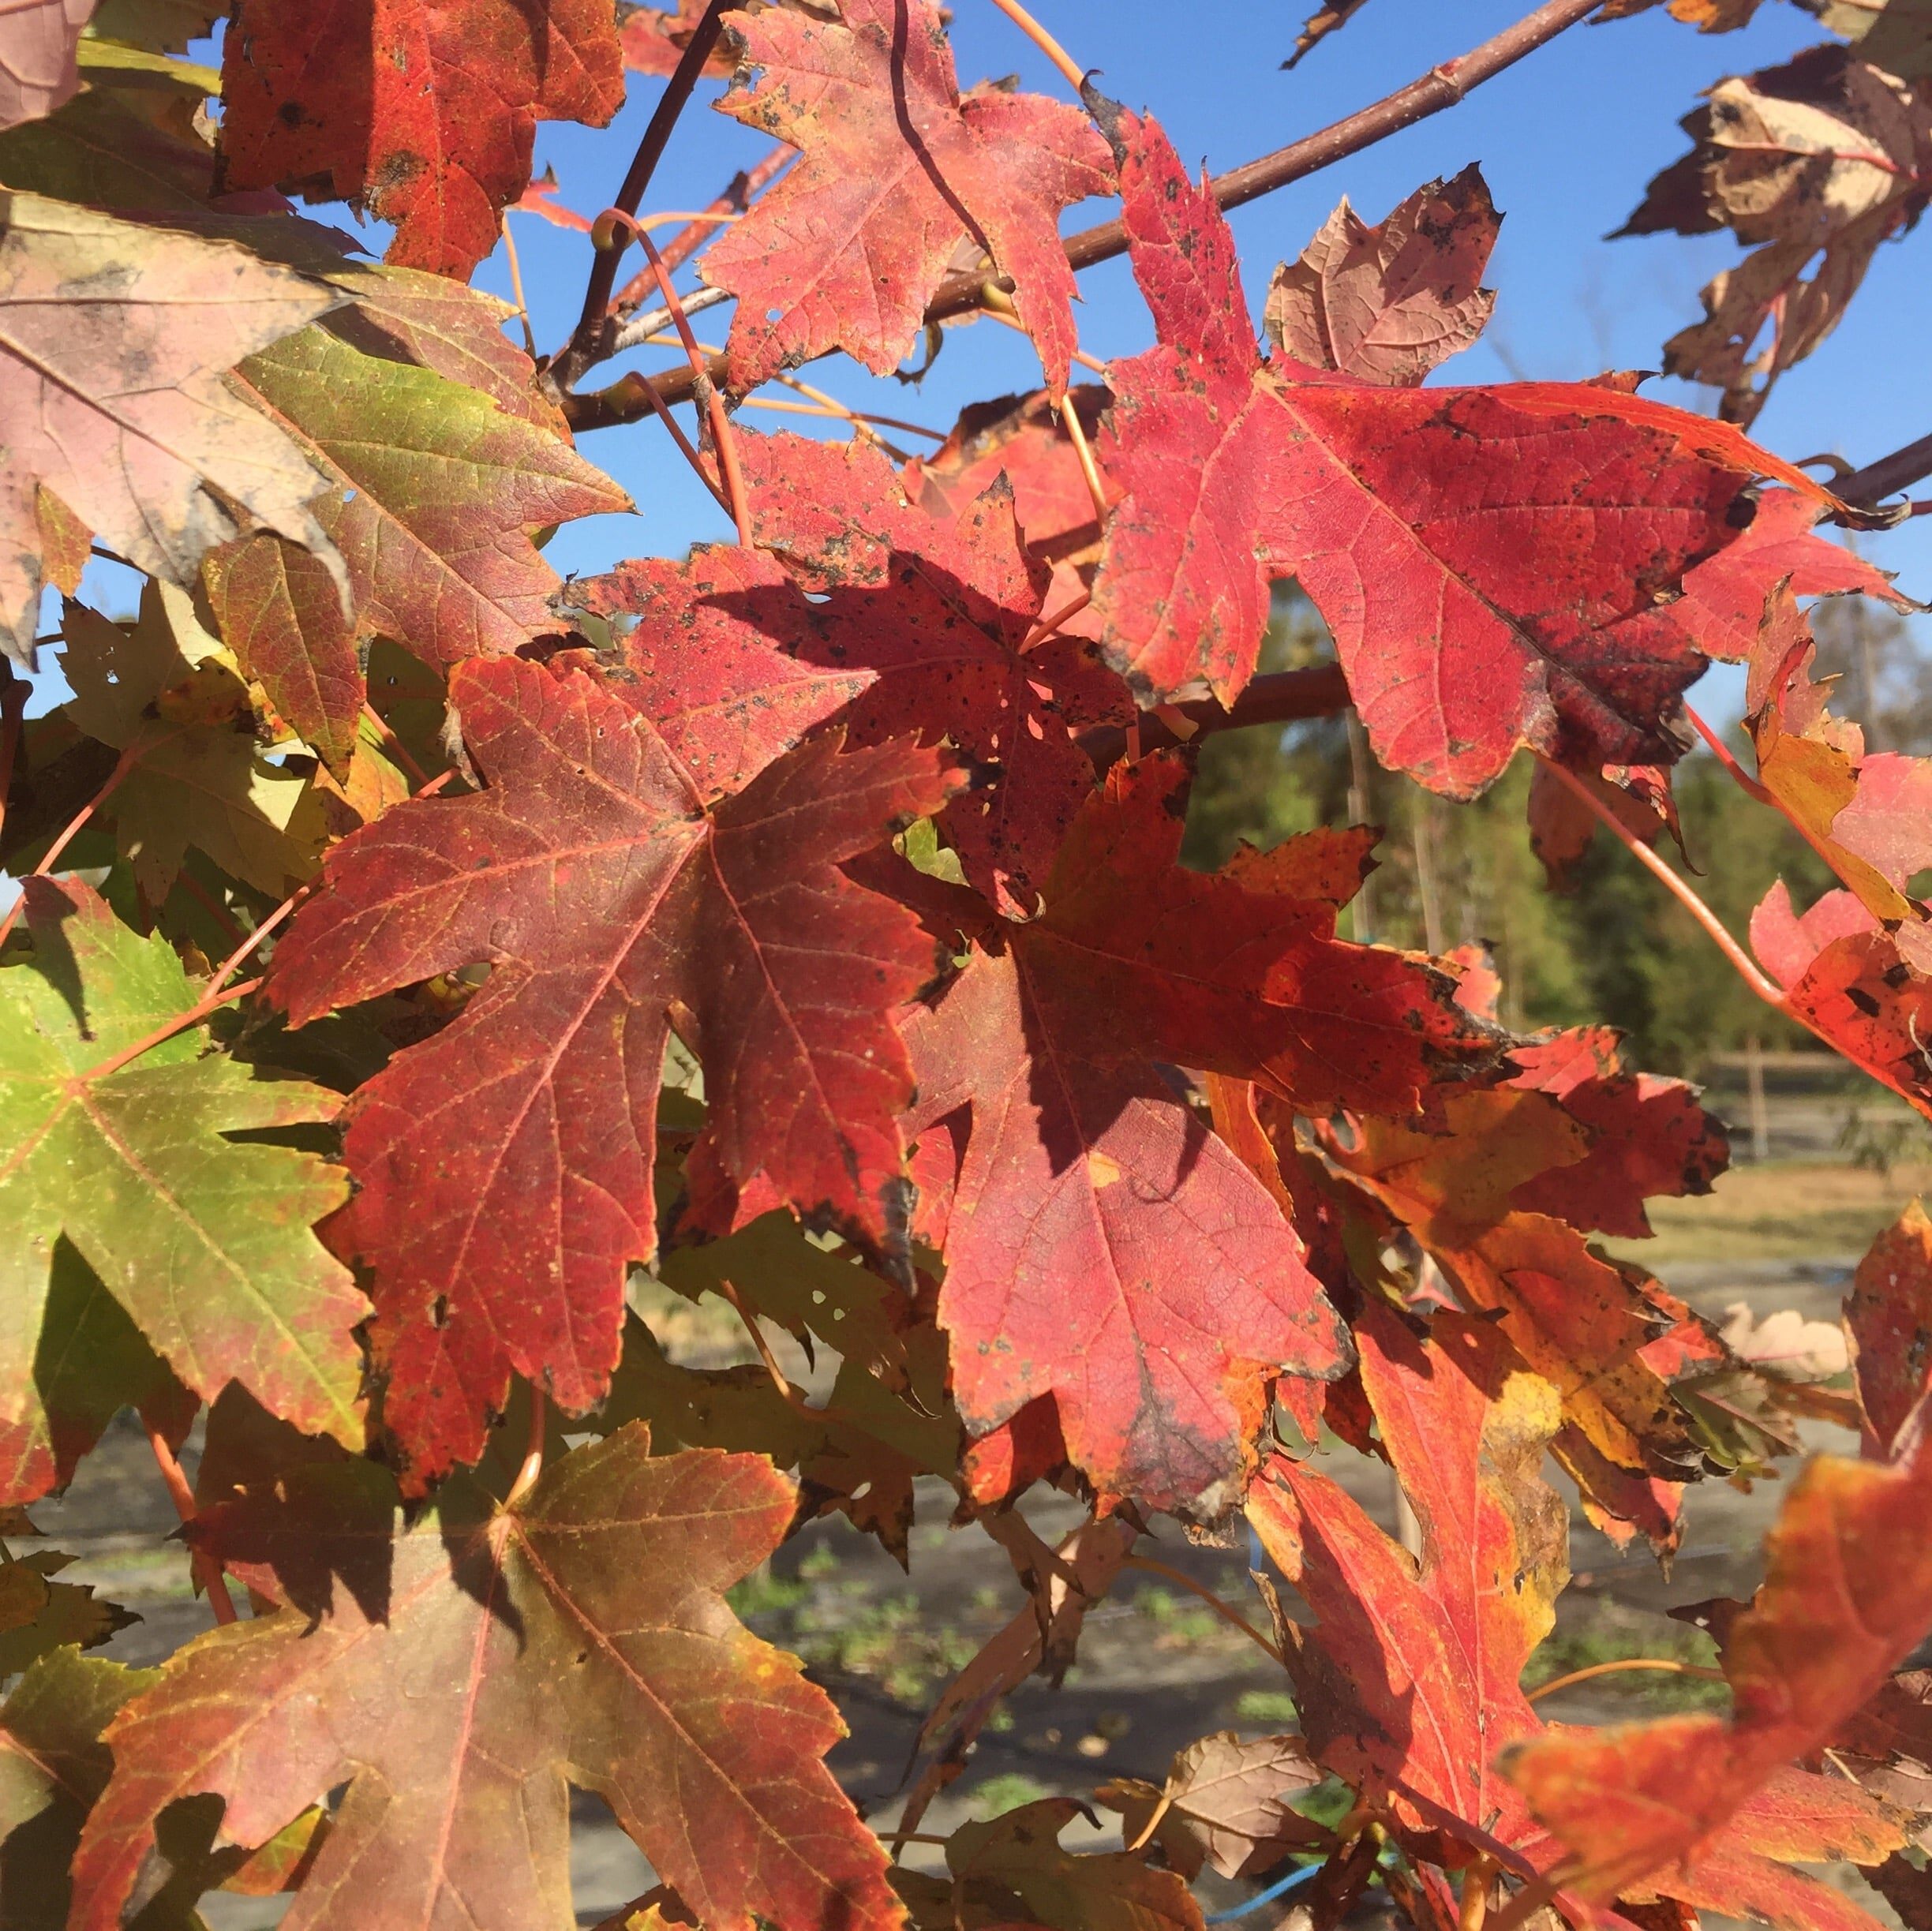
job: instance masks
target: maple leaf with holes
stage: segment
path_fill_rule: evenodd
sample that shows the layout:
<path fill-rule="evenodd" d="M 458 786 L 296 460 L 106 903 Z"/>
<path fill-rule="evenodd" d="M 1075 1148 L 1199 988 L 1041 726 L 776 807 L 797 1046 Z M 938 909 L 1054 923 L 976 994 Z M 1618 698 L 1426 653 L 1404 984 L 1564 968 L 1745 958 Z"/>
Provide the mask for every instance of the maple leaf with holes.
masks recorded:
<path fill-rule="evenodd" d="M 227 190 L 281 187 L 316 201 L 348 200 L 396 227 L 388 260 L 464 279 L 497 244 L 500 214 L 528 185 L 537 122 L 559 119 L 605 125 L 624 101 L 621 56 L 610 0 L 459 0 L 459 4 L 426 6 L 414 0 L 340 0 L 340 4 L 296 9 L 241 0 L 223 42 L 222 176 Z"/>
<path fill-rule="evenodd" d="M 346 1155 L 361 1190 L 337 1225 L 337 1244 L 372 1267 L 386 1422 L 406 1443 L 419 1480 L 477 1455 L 514 1371 L 539 1379 L 564 1409 L 582 1413 L 601 1400 L 618 1357 L 625 1267 L 655 1252 L 651 1177 L 661 1063 L 672 1025 L 706 1065 L 710 1120 L 687 1166 L 698 1223 L 718 1231 L 781 1201 L 846 1226 L 876 1247 L 897 1238 L 904 1157 L 895 1116 L 911 1098 L 910 1070 L 889 1016 L 932 971 L 934 952 L 908 914 L 847 881 L 835 866 L 945 802 L 949 780 L 937 754 L 900 743 L 840 754 L 836 738 L 816 739 L 713 810 L 660 735 L 590 677 L 507 658 L 459 666 L 450 686 L 471 755 L 489 784 L 478 796 L 406 803 L 344 840 L 276 951 L 268 990 L 299 1025 L 332 1009 L 477 962 L 491 965 L 489 982 L 444 1032 L 399 1054 L 350 1102 Z"/>
<path fill-rule="evenodd" d="M 1342 1366 L 1344 1340 L 1278 1204 L 1230 1150 L 1177 1097 L 1153 1061 L 1250 1076 L 1312 1113 L 1342 1103 L 1407 1112 L 1435 1083 L 1483 1074 L 1494 1065 L 1495 1035 L 1454 1005 L 1452 981 L 1405 955 L 1335 939 L 1334 903 L 1294 893 L 1308 874 L 1294 842 L 1204 877 L 1178 865 L 1188 768 L 1181 758 L 1163 755 L 1116 769 L 1070 829 L 1034 921 L 1003 926 L 967 892 L 924 881 L 921 911 L 936 935 L 974 939 L 969 961 L 930 1010 L 906 1024 L 920 1096 L 911 1125 L 942 1169 L 953 1167 L 938 1318 L 953 1336 L 954 1391 L 969 1429 L 984 1435 L 1050 1394 L 1068 1458 L 1101 1490 L 1162 1507 L 1223 1497 L 1255 1419 L 1262 1376 L 1280 1369 L 1327 1377 Z"/>
<path fill-rule="evenodd" d="M 703 279 L 739 300 L 727 345 L 732 387 L 747 391 L 782 368 L 841 347 L 882 376 L 894 369 L 916 338 L 928 299 L 967 245 L 990 255 L 993 272 L 1012 278 L 1015 305 L 1056 391 L 1065 387 L 1077 336 L 1070 305 L 1076 289 L 1058 231 L 1061 209 L 1113 189 L 1106 146 L 1076 108 L 1042 97 L 983 85 L 960 95 L 942 13 L 932 0 L 844 0 L 837 21 L 776 7 L 736 21 L 730 29 L 761 78 L 725 95 L 719 110 L 802 151 L 802 159 L 703 256 Z"/>
<path fill-rule="evenodd" d="M 303 1884 L 294 1918 L 313 1931 L 461 1922 L 488 1931 L 570 1922 L 570 1784 L 596 1791 L 692 1910 L 721 1931 L 751 1931 L 754 1914 L 788 1931 L 889 1931 L 900 1922 L 882 1851 L 819 1761 L 841 1731 L 829 1698 L 730 1613 L 724 1594 L 773 1552 L 792 1518 L 792 1488 L 761 1457 L 698 1450 L 655 1458 L 636 1424 L 550 1465 L 527 1498 L 504 1506 L 460 1482 L 410 1529 L 399 1525 L 386 1478 L 365 1465 L 309 1467 L 218 1506 L 197 1521 L 196 1539 L 283 1609 L 213 1633 L 171 1658 L 159 1682 L 122 1708 L 107 1729 L 114 1769 L 74 1857 L 75 1931 L 110 1931 L 151 1854 L 163 1807 L 200 1792 L 222 1796 L 228 1840 L 261 1844 L 343 1783 L 349 1787 Z"/>
<path fill-rule="evenodd" d="M 1481 791 L 1523 743 L 1578 764 L 1671 762 L 1682 749 L 1668 728 L 1682 692 L 1704 666 L 1696 638 L 1669 602 L 1690 567 L 1733 541 L 1748 518 L 1747 486 L 1773 476 L 1814 503 L 1829 500 L 1815 483 L 1729 428 L 1601 384 L 1519 384 L 1470 389 L 1392 389 L 1258 355 L 1230 236 L 1208 190 L 1189 179 L 1158 125 L 1089 95 L 1114 140 L 1135 274 L 1154 313 L 1159 347 L 1110 368 L 1117 402 L 1104 462 L 1127 492 L 1112 518 L 1095 591 L 1108 655 L 1147 702 L 1205 685 L 1229 703 L 1252 675 L 1274 578 L 1296 576 L 1328 621 L 1357 707 L 1381 762 L 1452 796 Z"/>
<path fill-rule="evenodd" d="M 572 601 L 599 615 L 624 611 L 638 617 L 626 646 L 627 690 L 707 786 L 733 790 L 814 723 L 837 716 L 856 744 L 914 735 L 948 740 L 981 766 L 975 787 L 949 805 L 942 819 L 970 878 L 1009 916 L 1028 917 L 1068 828 L 1095 784 L 1092 764 L 1073 735 L 1086 726 L 1129 719 L 1133 706 L 1118 676 L 1094 659 L 1090 642 L 1043 630 L 1051 569 L 1027 553 L 1011 491 L 998 477 L 955 517 L 936 518 L 907 503 L 889 464 L 874 448 L 740 434 L 740 455 L 755 535 L 784 565 L 739 549 L 702 551 L 683 568 L 653 559 L 572 589 Z"/>

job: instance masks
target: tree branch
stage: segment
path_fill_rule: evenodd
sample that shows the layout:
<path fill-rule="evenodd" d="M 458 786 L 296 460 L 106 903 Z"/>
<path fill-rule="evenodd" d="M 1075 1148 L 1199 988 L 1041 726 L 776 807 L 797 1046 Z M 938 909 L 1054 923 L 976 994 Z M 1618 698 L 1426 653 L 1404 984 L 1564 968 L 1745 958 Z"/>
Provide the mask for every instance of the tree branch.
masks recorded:
<path fill-rule="evenodd" d="M 1855 506 L 1873 505 L 1932 473 L 1932 435 L 1925 436 L 1832 482 L 1832 491 L 1844 502 Z"/>
<path fill-rule="evenodd" d="M 1144 714 L 1136 720 L 1143 753 L 1183 741 L 1166 720 L 1178 714 L 1196 728 L 1186 741 L 1204 735 L 1264 724 L 1277 724 L 1333 714 L 1346 709 L 1352 701 L 1339 664 L 1326 664 L 1305 669 L 1268 674 L 1252 679 L 1230 711 L 1213 699 L 1204 699 Z M 1099 771 L 1105 769 L 1126 753 L 1127 731 L 1118 726 L 1103 726 L 1083 734 L 1078 740 Z"/>
<path fill-rule="evenodd" d="M 710 0 L 655 109 L 612 207 L 626 216 L 635 218 L 676 125 L 718 39 L 728 0 Z M 571 340 L 552 364 L 549 374 L 559 389 L 565 391 L 595 358 L 615 285 L 617 268 L 635 230 L 629 223 L 618 223 L 608 230 L 608 245 L 597 245 L 579 320 Z"/>
<path fill-rule="evenodd" d="M 1444 62 L 1383 99 L 1297 142 L 1215 178 L 1211 185 L 1218 204 L 1226 211 L 1313 174 L 1460 101 L 1470 89 L 1510 67 L 1593 11 L 1600 0 L 1545 0 L 1545 3 L 1462 57 Z M 642 418 L 650 406 L 620 385 L 614 391 L 563 399 L 573 430 L 608 427 Z M 1069 264 L 1077 271 L 1126 252 L 1127 238 L 1123 223 L 1114 219 L 1070 236 L 1064 245 Z M 987 279 L 970 274 L 953 275 L 941 284 L 925 314 L 929 324 L 983 306 Z M 694 378 L 688 369 L 672 369 L 652 380 L 663 400 L 673 402 L 691 395 Z M 721 364 L 712 369 L 713 380 L 722 380 Z"/>

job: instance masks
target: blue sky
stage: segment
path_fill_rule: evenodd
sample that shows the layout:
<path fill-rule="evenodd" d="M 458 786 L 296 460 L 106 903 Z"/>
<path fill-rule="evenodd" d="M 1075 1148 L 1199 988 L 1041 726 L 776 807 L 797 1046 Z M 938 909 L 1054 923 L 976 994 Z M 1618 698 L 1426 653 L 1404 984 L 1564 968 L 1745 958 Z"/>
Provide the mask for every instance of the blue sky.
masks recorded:
<path fill-rule="evenodd" d="M 1480 161 L 1505 220 L 1488 279 L 1500 297 L 1488 335 L 1436 378 L 1457 382 L 1584 378 L 1608 367 L 1654 368 L 1663 339 L 1699 313 L 1695 291 L 1739 252 L 1728 235 L 1608 241 L 1655 171 L 1684 151 L 1677 121 L 1717 78 L 1775 62 L 1823 36 L 1814 19 L 1773 0 L 1745 32 L 1702 37 L 1659 11 L 1627 21 L 1572 28 L 1447 111 L 1232 215 L 1256 314 L 1273 264 L 1298 252 L 1343 193 L 1372 221 L 1421 182 Z M 1525 0 L 1376 0 L 1290 74 L 1279 68 L 1312 1 L 1036 0 L 1035 13 L 1108 93 L 1160 117 L 1184 157 L 1219 170 L 1304 136 L 1478 43 L 1520 16 Z M 1819 354 L 1784 378 L 1754 432 L 1773 451 L 1795 460 L 1829 449 L 1863 462 L 1932 428 L 1932 363 L 1923 339 L 1932 237 L 1885 247 L 1844 321 Z M 593 518 L 560 530 L 548 552 L 560 571 L 588 574 L 635 554 L 680 554 L 695 541 L 729 539 L 730 526 L 654 422 L 586 436 L 582 450 L 630 490 L 639 515 Z M 1038 366 L 1024 337 L 983 322 L 951 331 L 937 367 L 916 388 L 876 378 L 839 357 L 814 365 L 809 378 L 849 404 L 945 428 L 967 402 L 1038 385 Z M 646 210 L 701 207 L 766 149 L 764 139 L 710 109 L 722 84 L 706 82 L 679 126 Z M 635 76 L 629 103 L 611 129 L 540 128 L 537 165 L 555 167 L 564 203 L 590 215 L 614 195 L 661 84 Z M 514 226 L 538 346 L 554 350 L 575 322 L 590 257 L 586 238 L 519 215 Z M 1017 73 L 1026 87 L 1065 96 L 1065 83 L 989 0 L 950 0 L 961 83 Z M 1144 347 L 1150 328 L 1123 261 L 1083 276 L 1082 342 L 1102 358 Z M 1863 541 L 1908 591 L 1932 600 L 1932 517 Z M 1742 674 L 1718 666 L 1699 700 L 1719 715 L 1735 716 Z M 834 434 L 833 425 L 753 410 L 745 419 L 761 427 Z M 1693 408 L 1709 407 L 1709 391 L 1661 380 L 1649 392 Z M 478 273 L 479 284 L 507 296 L 511 280 L 501 249 Z M 591 377 L 606 381 L 622 366 L 664 367 L 665 352 L 645 350 Z M 698 317 L 700 336 L 718 340 L 728 310 Z M 1092 203 L 1068 214 L 1069 230 L 1111 211 Z M 386 239 L 373 225 L 361 231 L 373 251 Z M 317 211 L 353 230 L 352 216 Z"/>

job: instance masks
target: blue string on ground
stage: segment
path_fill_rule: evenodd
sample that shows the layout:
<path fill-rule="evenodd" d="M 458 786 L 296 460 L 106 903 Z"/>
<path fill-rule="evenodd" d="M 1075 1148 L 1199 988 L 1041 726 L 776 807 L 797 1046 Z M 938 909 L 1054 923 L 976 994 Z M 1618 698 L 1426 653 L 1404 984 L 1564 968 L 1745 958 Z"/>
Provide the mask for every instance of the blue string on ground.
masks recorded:
<path fill-rule="evenodd" d="M 1320 1864 L 1309 1864 L 1292 1870 L 1271 1886 L 1239 1905 L 1205 1916 L 1204 1922 L 1208 1925 L 1221 1924 L 1247 1916 L 1313 1877 L 1323 1866 Z"/>

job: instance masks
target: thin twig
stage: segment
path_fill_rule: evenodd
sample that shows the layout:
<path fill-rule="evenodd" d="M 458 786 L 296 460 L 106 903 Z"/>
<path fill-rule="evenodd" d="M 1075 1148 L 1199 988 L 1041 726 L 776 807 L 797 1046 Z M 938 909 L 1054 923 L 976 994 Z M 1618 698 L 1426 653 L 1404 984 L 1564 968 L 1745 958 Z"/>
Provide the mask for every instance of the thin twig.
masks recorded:
<path fill-rule="evenodd" d="M 1605 1661 L 1585 1667 L 1559 1676 L 1526 1693 L 1526 1700 L 1533 1704 L 1578 1684 L 1610 1674 L 1633 1671 L 1658 1671 L 1717 1682 L 1728 1681 L 1723 1670 L 1692 1664 L 1674 1659 L 1652 1658 L 1628 1658 Z"/>
<path fill-rule="evenodd" d="M 1542 767 L 1554 775 L 1675 896 L 1702 928 L 1756 996 L 1782 1012 L 1787 1009 L 1783 993 L 1761 971 L 1694 890 L 1666 862 L 1621 822 L 1583 782 L 1557 762 L 1545 760 Z"/>
<path fill-rule="evenodd" d="M 1932 473 L 1932 434 L 1929 434 L 1835 480 L 1831 487 L 1840 500 L 1857 506 L 1873 505 Z"/>
<path fill-rule="evenodd" d="M 197 1513 L 193 1491 L 178 1461 L 160 1429 L 144 1416 L 142 1420 L 153 1456 L 182 1522 L 186 1526 L 193 1521 Z M 218 1625 L 230 1625 L 239 1619 L 219 1562 L 206 1551 L 192 1548 L 190 1562 L 208 1598 L 211 1610 Z"/>
<path fill-rule="evenodd" d="M 626 216 L 635 217 L 677 122 L 719 38 L 728 0 L 709 0 L 658 102 L 612 206 Z M 612 234 L 609 246 L 596 248 L 579 320 L 571 341 L 551 365 L 550 377 L 565 391 L 589 364 L 584 359 L 595 352 L 615 283 L 617 268 L 628 238 L 622 230 Z"/>
<path fill-rule="evenodd" d="M 1017 0 L 990 0 L 993 5 L 1021 29 L 1066 80 L 1077 94 L 1085 81 L 1086 72 L 1073 62 L 1051 34 L 1038 22 Z"/>
<path fill-rule="evenodd" d="M 1285 1661 L 1279 1647 L 1207 1587 L 1182 1570 L 1155 1557 L 1131 1553 L 1124 1559 L 1124 1566 L 1161 1576 L 1195 1595 L 1228 1622 L 1269 1655 L 1279 1665 Z"/>
<path fill-rule="evenodd" d="M 521 273 L 519 257 L 506 209 L 500 223 L 517 315 L 526 352 L 534 362 L 538 354 L 530 323 Z"/>
<path fill-rule="evenodd" d="M 1195 727 L 1195 736 L 1265 724 L 1275 725 L 1333 714 L 1347 709 L 1351 701 L 1346 679 L 1338 664 L 1323 664 L 1304 669 L 1267 674 L 1252 679 L 1230 710 L 1211 698 L 1161 709 L 1177 712 Z M 1097 768 L 1103 769 L 1127 754 L 1129 731 L 1138 730 L 1141 744 L 1135 756 L 1180 741 L 1163 714 L 1144 713 L 1126 731 L 1118 726 L 1100 726 L 1081 734 L 1078 741 Z"/>
<path fill-rule="evenodd" d="M 814 1407 L 784 1373 L 754 1315 L 734 1285 L 721 1278 L 716 1289 L 736 1312 L 777 1394 L 790 1409 L 817 1424 L 845 1419 L 844 1413 L 829 1405 L 822 1409 Z"/>
<path fill-rule="evenodd" d="M 1593 12 L 1601 0 L 1547 0 L 1521 20 L 1459 58 L 1446 62 L 1373 104 L 1305 138 L 1215 178 L 1211 185 L 1218 205 L 1229 210 L 1311 175 L 1461 101 L 1471 89 L 1505 70 Z M 1068 262 L 1076 271 L 1126 253 L 1129 241 L 1124 224 L 1117 219 L 1069 237 L 1065 245 Z M 970 271 L 947 278 L 929 304 L 923 320 L 930 324 L 986 307 L 987 278 Z M 628 414 L 619 413 L 620 392 L 606 391 L 565 400 L 566 410 L 574 429 L 605 427 L 641 417 L 646 406 L 634 400 Z M 674 369 L 653 379 L 665 401 L 681 400 L 693 392 L 693 377 Z"/>
<path fill-rule="evenodd" d="M 1069 405 L 1057 412 L 1074 451 L 1095 511 L 1096 518 L 1104 524 L 1110 507 L 1099 468 L 1076 407 Z"/>

